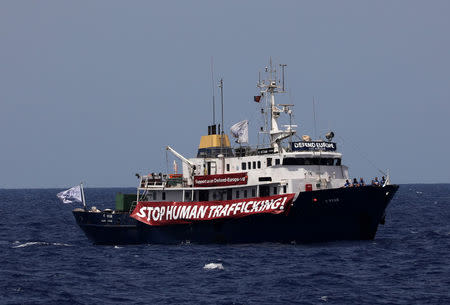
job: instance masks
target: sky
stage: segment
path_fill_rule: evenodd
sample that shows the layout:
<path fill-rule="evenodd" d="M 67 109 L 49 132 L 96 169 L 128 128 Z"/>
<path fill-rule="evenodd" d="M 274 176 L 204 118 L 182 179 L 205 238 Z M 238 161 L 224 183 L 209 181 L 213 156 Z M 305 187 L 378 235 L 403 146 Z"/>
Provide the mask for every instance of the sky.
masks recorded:
<path fill-rule="evenodd" d="M 263 70 L 271 57 L 275 64 L 286 64 L 286 82 L 289 92 L 280 96 L 276 102 L 294 104 L 294 123 L 298 125 L 298 134 L 321 137 L 331 129 L 351 176 L 369 179 L 389 169 L 392 183 L 450 183 L 450 142 L 447 135 L 450 130 L 450 1 L 444 1 L 94 1 L 16 1 L 2 0 L 0 6 L 0 188 L 50 188 L 69 187 L 83 181 L 89 187 L 135 186 L 137 182 L 134 174 L 172 171 L 173 155 L 166 155 L 165 145 L 169 145 L 188 158 L 195 156 L 201 135 L 205 135 L 212 120 L 212 94 L 219 103 L 218 78 L 224 79 L 224 123 L 227 131 L 232 124 L 245 119 L 250 119 L 250 142 L 257 144 L 257 130 L 261 123 L 259 104 L 252 101 L 257 93 L 258 72 Z M 313 99 L 315 104 L 316 124 L 313 113 Z M 211 58 L 215 72 L 211 76 Z"/>

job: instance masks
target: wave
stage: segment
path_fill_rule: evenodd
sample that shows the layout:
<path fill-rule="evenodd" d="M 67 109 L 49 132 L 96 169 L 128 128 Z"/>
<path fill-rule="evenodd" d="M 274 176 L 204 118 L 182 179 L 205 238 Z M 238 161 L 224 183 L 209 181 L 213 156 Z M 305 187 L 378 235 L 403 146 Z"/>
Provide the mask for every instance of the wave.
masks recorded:
<path fill-rule="evenodd" d="M 327 302 L 328 300 L 328 296 L 323 296 L 319 298 L 321 299 L 320 300 L 324 302 Z"/>
<path fill-rule="evenodd" d="M 216 269 L 220 270 L 224 270 L 224 268 L 222 264 L 223 263 L 209 263 L 204 265 L 203 269 L 208 270 L 212 270 Z"/>
<path fill-rule="evenodd" d="M 70 247 L 71 245 L 63 243 L 53 243 L 36 241 L 30 242 L 21 243 L 18 241 L 16 241 L 14 246 L 11 247 L 14 248 L 21 248 L 31 246 L 66 246 Z"/>

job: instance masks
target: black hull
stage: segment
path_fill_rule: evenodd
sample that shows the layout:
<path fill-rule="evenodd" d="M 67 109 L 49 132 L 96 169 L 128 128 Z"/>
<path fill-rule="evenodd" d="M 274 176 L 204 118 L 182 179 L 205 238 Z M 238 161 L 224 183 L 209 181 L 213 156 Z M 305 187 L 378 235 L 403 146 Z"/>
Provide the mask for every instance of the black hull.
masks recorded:
<path fill-rule="evenodd" d="M 389 185 L 384 187 L 371 186 L 351 188 L 330 189 L 300 193 L 290 210 L 288 216 L 266 214 L 254 215 L 236 219 L 216 220 L 164 226 L 149 226 L 130 217 L 128 213 L 96 213 L 77 210 L 73 211 L 76 221 L 90 240 L 96 244 L 177 244 L 185 242 L 198 243 L 244 243 L 277 242 L 285 243 L 292 242 L 302 243 L 341 240 L 367 240 L 374 239 L 379 224 L 384 222 L 385 209 L 398 189 L 398 185 Z"/>

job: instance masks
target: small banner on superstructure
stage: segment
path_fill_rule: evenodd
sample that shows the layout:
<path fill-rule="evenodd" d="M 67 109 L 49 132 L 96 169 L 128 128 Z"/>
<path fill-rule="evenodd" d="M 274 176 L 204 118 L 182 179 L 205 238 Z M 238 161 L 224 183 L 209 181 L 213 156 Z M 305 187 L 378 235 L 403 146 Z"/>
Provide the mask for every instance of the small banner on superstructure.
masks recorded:
<path fill-rule="evenodd" d="M 336 151 L 336 143 L 332 142 L 316 141 L 301 141 L 297 142 L 292 142 L 291 145 L 292 151 Z"/>
<path fill-rule="evenodd" d="M 243 185 L 247 184 L 248 178 L 247 173 L 246 172 L 242 173 L 222 174 L 212 175 L 194 176 L 194 187 L 203 187 L 224 186 L 239 185 Z"/>

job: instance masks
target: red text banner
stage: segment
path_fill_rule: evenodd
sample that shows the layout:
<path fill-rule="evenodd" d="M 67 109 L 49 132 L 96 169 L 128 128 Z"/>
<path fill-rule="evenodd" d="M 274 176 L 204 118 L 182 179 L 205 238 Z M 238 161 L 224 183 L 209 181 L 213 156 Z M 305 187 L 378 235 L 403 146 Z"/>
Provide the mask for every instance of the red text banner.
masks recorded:
<path fill-rule="evenodd" d="M 198 176 L 194 176 L 194 187 L 207 187 L 220 186 L 239 185 L 243 185 L 247 184 L 248 177 L 246 173 L 235 173 L 231 174 L 224 174 L 212 175 Z"/>
<path fill-rule="evenodd" d="M 189 223 L 196 221 L 207 221 L 219 219 L 225 219 L 238 218 L 258 214 L 287 214 L 294 198 L 295 194 L 286 194 L 282 195 L 278 195 L 234 200 L 218 201 L 192 202 L 139 202 L 130 216 L 142 222 L 154 226 Z"/>

